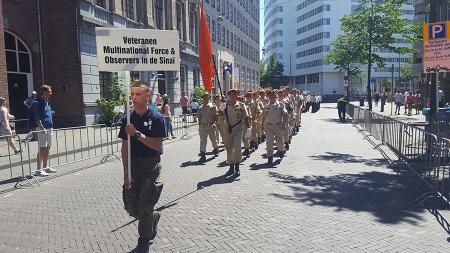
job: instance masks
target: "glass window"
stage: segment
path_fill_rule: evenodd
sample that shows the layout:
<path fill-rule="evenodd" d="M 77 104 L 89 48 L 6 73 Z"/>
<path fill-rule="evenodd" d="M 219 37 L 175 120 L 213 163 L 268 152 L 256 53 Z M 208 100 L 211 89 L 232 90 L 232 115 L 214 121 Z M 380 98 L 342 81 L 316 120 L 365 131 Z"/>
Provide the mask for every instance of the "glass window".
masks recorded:
<path fill-rule="evenodd" d="M 26 73 L 30 73 L 31 72 L 30 63 L 30 55 L 27 53 L 20 52 L 18 53 L 19 59 L 19 68 L 20 72 Z"/>
<path fill-rule="evenodd" d="M 11 34 L 6 32 L 4 33 L 5 39 L 5 49 L 16 50 L 16 48 L 15 37 Z"/>
<path fill-rule="evenodd" d="M 179 38 L 182 40 L 186 40 L 185 31 L 185 21 L 183 17 L 184 17 L 184 6 L 181 2 L 177 1 L 176 4 L 176 16 L 177 24 L 176 22 L 177 28 L 177 29 L 179 32 Z"/>
<path fill-rule="evenodd" d="M 112 95 L 110 87 L 112 83 L 112 73 L 110 72 L 99 72 L 99 78 L 100 92 L 100 96 L 103 98 L 108 98 L 106 99 L 112 98 Z"/>
<path fill-rule="evenodd" d="M 94 0 L 94 4 L 95 4 L 101 7 L 105 8 L 107 7 L 106 4 L 106 0 Z"/>
<path fill-rule="evenodd" d="M 15 51 L 6 51 L 6 57 L 7 67 L 7 71 L 16 72 L 18 71 L 17 66 L 17 56 Z"/>
<path fill-rule="evenodd" d="M 210 30 L 211 30 L 211 36 L 213 41 L 216 41 L 216 23 L 214 19 L 212 21 L 212 26 Z"/>
<path fill-rule="evenodd" d="M 125 17 L 132 19 L 135 19 L 135 10 L 134 1 L 136 0 L 123 0 L 123 10 Z"/>
<path fill-rule="evenodd" d="M 156 0 L 155 2 L 154 0 L 155 12 L 155 25 L 157 29 L 164 29 L 163 25 L 163 10 L 164 12 L 163 5 L 163 1 L 161 0 Z"/>

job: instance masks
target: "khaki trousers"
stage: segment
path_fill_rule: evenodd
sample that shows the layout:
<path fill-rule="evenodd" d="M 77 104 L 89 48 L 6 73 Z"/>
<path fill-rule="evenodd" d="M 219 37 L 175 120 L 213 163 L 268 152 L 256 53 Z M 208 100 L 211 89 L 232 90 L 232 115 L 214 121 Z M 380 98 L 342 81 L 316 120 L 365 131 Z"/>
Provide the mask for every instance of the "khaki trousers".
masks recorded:
<path fill-rule="evenodd" d="M 242 159 L 242 150 L 241 146 L 242 138 L 242 123 L 237 125 L 232 129 L 231 133 L 229 133 L 228 128 L 228 126 L 226 126 L 226 130 L 224 132 L 224 141 L 227 153 L 227 163 L 231 165 L 231 164 L 240 163 Z"/>
<path fill-rule="evenodd" d="M 280 123 L 276 123 L 274 124 L 270 123 L 266 123 L 264 126 L 266 135 L 266 143 L 267 157 L 273 157 L 273 150 L 274 138 L 275 138 L 278 150 L 280 151 L 284 151 L 284 145 L 282 136 L 283 132 L 283 126 L 281 122 Z"/>
<path fill-rule="evenodd" d="M 209 125 L 205 124 L 201 124 L 199 125 L 200 145 L 200 152 L 206 152 L 207 140 L 208 135 L 209 137 L 211 142 L 214 149 L 218 148 L 217 142 L 215 134 L 215 128 Z"/>

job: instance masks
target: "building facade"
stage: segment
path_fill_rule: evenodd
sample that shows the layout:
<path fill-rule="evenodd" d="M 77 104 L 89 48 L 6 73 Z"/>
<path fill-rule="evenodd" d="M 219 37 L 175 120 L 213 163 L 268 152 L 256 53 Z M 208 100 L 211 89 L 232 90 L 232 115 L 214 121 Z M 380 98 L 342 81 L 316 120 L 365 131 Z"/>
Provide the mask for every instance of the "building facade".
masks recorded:
<path fill-rule="evenodd" d="M 180 110 L 178 105 L 181 92 L 185 91 L 190 97 L 193 87 L 201 85 L 198 57 L 198 36 L 199 10 L 198 1 L 185 0 L 37 0 L 30 4 L 25 1 L 1 0 L 2 4 L 3 24 L 1 34 L 5 38 L 0 40 L 0 78 L 1 96 L 9 97 L 10 112 L 18 118 L 26 118 L 26 110 L 22 103 L 33 91 L 43 84 L 53 85 L 54 94 L 50 100 L 55 112 L 55 123 L 57 127 L 93 124 L 98 120 L 99 111 L 96 99 L 110 96 L 107 87 L 113 80 L 114 73 L 98 71 L 95 34 L 95 27 L 106 27 L 173 30 L 179 30 L 181 67 L 179 71 L 151 72 L 121 72 L 116 74 L 129 78 L 145 80 L 151 83 L 153 92 L 169 95 L 176 114 Z M 241 64 L 247 64 L 244 58 Z M 227 49 L 227 43 L 222 46 Z M 227 54 L 225 49 L 223 59 Z"/>
<path fill-rule="evenodd" d="M 414 17 L 415 22 L 424 23 L 430 22 L 431 23 L 445 21 L 450 21 L 450 2 L 446 1 L 432 0 L 416 0 L 414 4 L 416 16 Z M 423 44 L 424 43 L 420 42 L 415 45 L 414 64 L 413 63 L 414 71 L 414 75 L 420 77 L 419 82 L 418 80 L 419 88 L 424 95 L 428 98 L 430 91 L 431 85 L 428 84 L 431 80 L 431 75 L 424 74 L 422 62 L 423 56 Z M 450 101 L 450 73 L 440 72 L 437 76 L 438 84 L 438 88 L 444 91 L 446 101 Z"/>
<path fill-rule="evenodd" d="M 251 90 L 259 88 L 259 12 L 259 0 L 203 0 L 204 8 L 207 21 L 210 31 L 214 57 L 218 71 L 218 75 L 223 93 L 232 88 L 238 88 L 242 90 Z M 219 92 L 217 77 L 215 78 L 214 85 L 215 93 Z"/>
<path fill-rule="evenodd" d="M 265 0 L 264 27 L 264 59 L 269 58 L 274 52 L 285 67 L 284 74 L 291 77 L 292 83 L 302 90 L 309 90 L 314 93 L 329 94 L 337 93 L 343 95 L 345 91 L 343 84 L 345 73 L 334 70 L 334 66 L 325 63 L 324 58 L 330 49 L 331 43 L 340 33 L 340 20 L 344 15 L 349 14 L 356 10 L 360 4 L 360 0 L 305 0 L 295 1 Z M 396 54 L 389 50 L 376 48 L 374 51 L 384 58 L 387 66 L 396 65 L 394 68 L 395 76 L 398 77 L 399 63 L 405 63 L 409 61 L 409 57 Z M 374 66 L 372 70 L 373 90 L 377 90 L 384 79 L 391 79 L 391 67 L 381 68 Z M 350 80 L 350 93 L 356 95 L 365 94 L 366 81 L 364 77 L 359 80 Z M 403 13 L 407 19 L 412 21 L 414 14 L 413 0 L 408 0 L 402 8 Z M 399 38 L 398 45 L 412 47 Z M 368 74 L 363 72 L 361 76 Z"/>

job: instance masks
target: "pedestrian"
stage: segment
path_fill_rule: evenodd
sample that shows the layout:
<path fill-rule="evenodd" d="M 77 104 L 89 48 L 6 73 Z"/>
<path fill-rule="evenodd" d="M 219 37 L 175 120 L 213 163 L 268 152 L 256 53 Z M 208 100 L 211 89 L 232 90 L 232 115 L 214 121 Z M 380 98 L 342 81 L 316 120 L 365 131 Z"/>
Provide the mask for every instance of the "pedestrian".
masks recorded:
<path fill-rule="evenodd" d="M 407 114 L 407 109 L 408 107 L 407 98 L 409 95 L 410 93 L 408 88 L 404 93 L 403 96 L 404 113 L 406 116 Z"/>
<path fill-rule="evenodd" d="M 444 97 L 444 93 L 443 90 L 439 89 L 438 92 L 437 96 L 438 106 L 441 108 L 445 107 Z"/>
<path fill-rule="evenodd" d="M 157 93 L 156 95 L 155 102 L 158 107 L 162 107 L 161 106 L 163 102 L 163 98 L 162 100 L 160 93 Z"/>
<path fill-rule="evenodd" d="M 378 92 L 375 92 L 374 94 L 374 98 L 375 106 L 378 107 L 378 103 L 380 99 L 380 96 Z"/>
<path fill-rule="evenodd" d="M 408 116 L 411 116 L 412 114 L 412 110 L 414 103 L 414 96 L 413 92 L 409 92 L 407 97 L 406 98 L 407 105 L 408 109 Z"/>
<path fill-rule="evenodd" d="M 7 106 L 6 102 L 6 99 L 2 97 L 0 97 L 0 136 L 6 136 L 7 144 L 8 142 L 9 147 L 11 147 L 15 155 L 21 152 L 21 150 L 17 148 L 12 136 L 12 132 L 11 128 L 9 124 L 9 119 L 10 113 L 9 115 Z"/>
<path fill-rule="evenodd" d="M 191 104 L 191 112 L 193 116 L 193 121 L 194 123 L 197 122 L 197 113 L 199 108 L 199 104 L 197 100 L 195 99 L 194 98 Z"/>
<path fill-rule="evenodd" d="M 384 112 L 384 108 L 386 103 L 387 97 L 386 93 L 384 91 L 383 94 L 381 97 L 381 107 L 380 112 Z"/>
<path fill-rule="evenodd" d="M 165 97 L 163 94 L 163 103 L 160 109 L 160 112 L 163 116 L 166 129 L 166 139 L 175 139 L 176 137 L 173 133 L 172 120 L 171 116 L 172 117 L 170 105 L 169 106 L 170 101 L 169 97 L 166 95 Z"/>
<path fill-rule="evenodd" d="M 215 157 L 219 154 L 218 146 L 215 134 L 217 118 L 217 111 L 216 106 L 210 103 L 210 96 L 208 92 L 204 92 L 202 96 L 203 98 L 203 104 L 199 109 L 197 114 L 199 126 L 200 146 L 200 158 L 199 162 L 202 163 L 206 162 L 206 153 L 207 139 L 209 135 L 211 143 L 213 147 L 213 153 Z"/>
<path fill-rule="evenodd" d="M 395 113 L 395 114 L 400 115 L 400 109 L 403 102 L 403 94 L 401 92 L 397 91 L 396 92 L 394 95 L 394 101 L 396 106 Z"/>
<path fill-rule="evenodd" d="M 34 174 L 36 176 L 48 176 L 48 173 L 56 173 L 57 170 L 48 166 L 49 152 L 52 142 L 53 126 L 52 109 L 49 103 L 49 99 L 52 94 L 52 87 L 48 85 L 42 85 L 38 90 L 38 94 L 35 100 L 32 105 L 33 111 L 33 119 L 34 123 L 33 126 L 38 136 L 38 144 L 39 150 L 37 154 L 37 169 Z"/>
<path fill-rule="evenodd" d="M 263 130 L 266 134 L 266 155 L 268 159 L 268 163 L 269 165 L 273 164 L 273 150 L 274 138 L 278 149 L 277 153 L 280 158 L 284 157 L 285 149 L 283 141 L 283 128 L 288 127 L 286 126 L 288 119 L 288 112 L 285 110 L 283 102 L 275 100 L 277 99 L 276 91 L 270 89 L 267 94 L 269 100 L 269 104 L 265 106 L 262 117 Z"/>
<path fill-rule="evenodd" d="M 423 106 L 423 98 L 420 92 L 416 92 L 415 99 L 414 98 L 415 104 L 415 114 L 418 115 L 420 110 L 422 110 Z"/>
<path fill-rule="evenodd" d="M 185 91 L 181 92 L 180 103 L 181 109 L 182 107 L 183 122 L 187 121 L 186 120 L 186 116 L 188 113 L 189 101 L 188 96 L 187 98 Z"/>
<path fill-rule="evenodd" d="M 163 138 L 166 137 L 163 116 L 157 111 L 148 109 L 147 104 L 151 96 L 149 85 L 146 81 L 136 81 L 132 84 L 131 91 L 131 99 L 134 106 L 134 110 L 130 116 L 130 123 L 126 124 L 126 117 L 122 121 L 122 125 L 118 137 L 123 140 L 121 149 L 123 169 L 123 190 L 122 195 L 124 204 L 124 208 L 130 215 L 138 220 L 138 229 L 139 239 L 136 247 L 132 252 L 138 253 L 145 252 L 149 252 L 149 247 L 156 236 L 157 232 L 157 225 L 160 218 L 160 212 L 153 210 L 159 199 L 164 184 L 160 181 L 161 165 L 161 151 Z M 130 141 L 131 149 L 131 153 L 128 155 L 128 141 Z M 131 168 L 128 168 L 128 159 L 131 159 Z M 131 171 L 131 185 L 129 181 L 129 171 Z"/>
<path fill-rule="evenodd" d="M 226 175 L 229 176 L 233 174 L 236 176 L 240 176 L 240 170 L 239 166 L 242 159 L 242 153 L 241 144 L 243 123 L 248 128 L 250 128 L 249 119 L 245 105 L 237 100 L 239 94 L 239 90 L 235 89 L 230 89 L 228 92 L 228 100 L 225 106 L 224 112 L 227 129 L 225 132 L 225 144 L 227 152 L 227 162 L 229 166 L 229 169 Z"/>
<path fill-rule="evenodd" d="M 241 126 L 243 127 L 242 131 L 243 131 L 242 137 L 242 141 L 244 148 L 243 156 L 250 157 L 251 138 L 252 136 L 251 132 L 253 131 L 252 126 L 253 126 L 252 121 L 254 116 L 251 109 L 253 105 L 251 94 L 251 90 L 244 95 L 244 96 L 240 102 L 244 103 L 245 107 L 247 111 L 247 116 L 248 114 L 250 124 L 248 125 L 251 127 L 246 127 L 248 126 L 244 124 Z"/>
<path fill-rule="evenodd" d="M 253 116 L 251 124 L 252 126 L 252 130 L 251 145 L 254 149 L 254 150 L 258 149 L 261 138 L 260 132 L 261 134 L 260 126 L 262 125 L 261 122 L 262 111 L 264 107 L 262 102 L 259 99 L 259 92 L 257 91 L 253 91 L 251 95 L 252 99 L 252 104 L 251 111 Z"/>
<path fill-rule="evenodd" d="M 32 91 L 32 95 L 25 100 L 24 100 L 23 104 L 24 102 L 24 105 L 28 108 L 26 109 L 30 109 L 31 108 L 33 103 L 37 96 L 37 92 L 36 91 Z"/>
<path fill-rule="evenodd" d="M 346 107 L 348 102 L 344 96 L 341 96 L 341 97 L 338 101 L 337 105 L 339 118 L 341 122 L 345 122 L 346 118 Z"/>

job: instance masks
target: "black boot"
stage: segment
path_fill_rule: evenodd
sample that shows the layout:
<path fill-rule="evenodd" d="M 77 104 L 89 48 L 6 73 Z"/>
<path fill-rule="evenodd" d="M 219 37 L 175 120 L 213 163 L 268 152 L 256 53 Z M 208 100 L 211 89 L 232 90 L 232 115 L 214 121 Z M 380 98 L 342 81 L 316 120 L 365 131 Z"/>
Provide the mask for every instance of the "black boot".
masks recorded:
<path fill-rule="evenodd" d="M 268 163 L 269 165 L 273 165 L 273 157 L 268 157 Z"/>
<path fill-rule="evenodd" d="M 285 143 L 285 149 L 288 150 L 289 150 L 289 143 Z"/>
<path fill-rule="evenodd" d="M 216 149 L 213 149 L 213 153 L 215 157 L 217 157 L 219 152 L 218 148 L 214 148 Z"/>
<path fill-rule="evenodd" d="M 234 176 L 239 177 L 237 176 L 241 176 L 240 175 L 239 163 L 236 163 L 234 168 L 235 168 Z"/>
<path fill-rule="evenodd" d="M 254 141 L 251 141 L 250 144 L 250 148 L 252 148 L 252 150 L 255 146 L 255 145 Z"/>
<path fill-rule="evenodd" d="M 132 253 L 147 253 L 149 252 L 150 240 L 149 238 L 141 238 L 141 236 L 138 240 L 138 244 L 137 244 L 136 248 L 129 252 Z"/>
<path fill-rule="evenodd" d="M 205 152 L 201 152 L 199 161 L 197 162 L 201 163 L 205 163 L 206 161 L 206 159 Z"/>
<path fill-rule="evenodd" d="M 249 150 L 250 149 L 246 148 L 243 153 L 242 155 L 247 157 L 248 159 L 250 155 L 250 154 Z"/>
<path fill-rule="evenodd" d="M 256 141 L 255 146 L 255 150 L 257 150 L 259 146 L 259 145 Z"/>
<path fill-rule="evenodd" d="M 229 165 L 230 167 L 228 171 L 227 170 L 226 176 L 229 176 L 233 174 L 234 172 L 234 168 L 235 170 L 234 165 L 235 164 L 231 164 Z"/>
<path fill-rule="evenodd" d="M 262 138 L 262 142 L 264 142 L 266 139 L 266 135 L 262 135 L 261 140 Z"/>
<path fill-rule="evenodd" d="M 260 137 L 258 137 L 258 144 L 261 144 L 262 142 L 262 138 Z"/>

